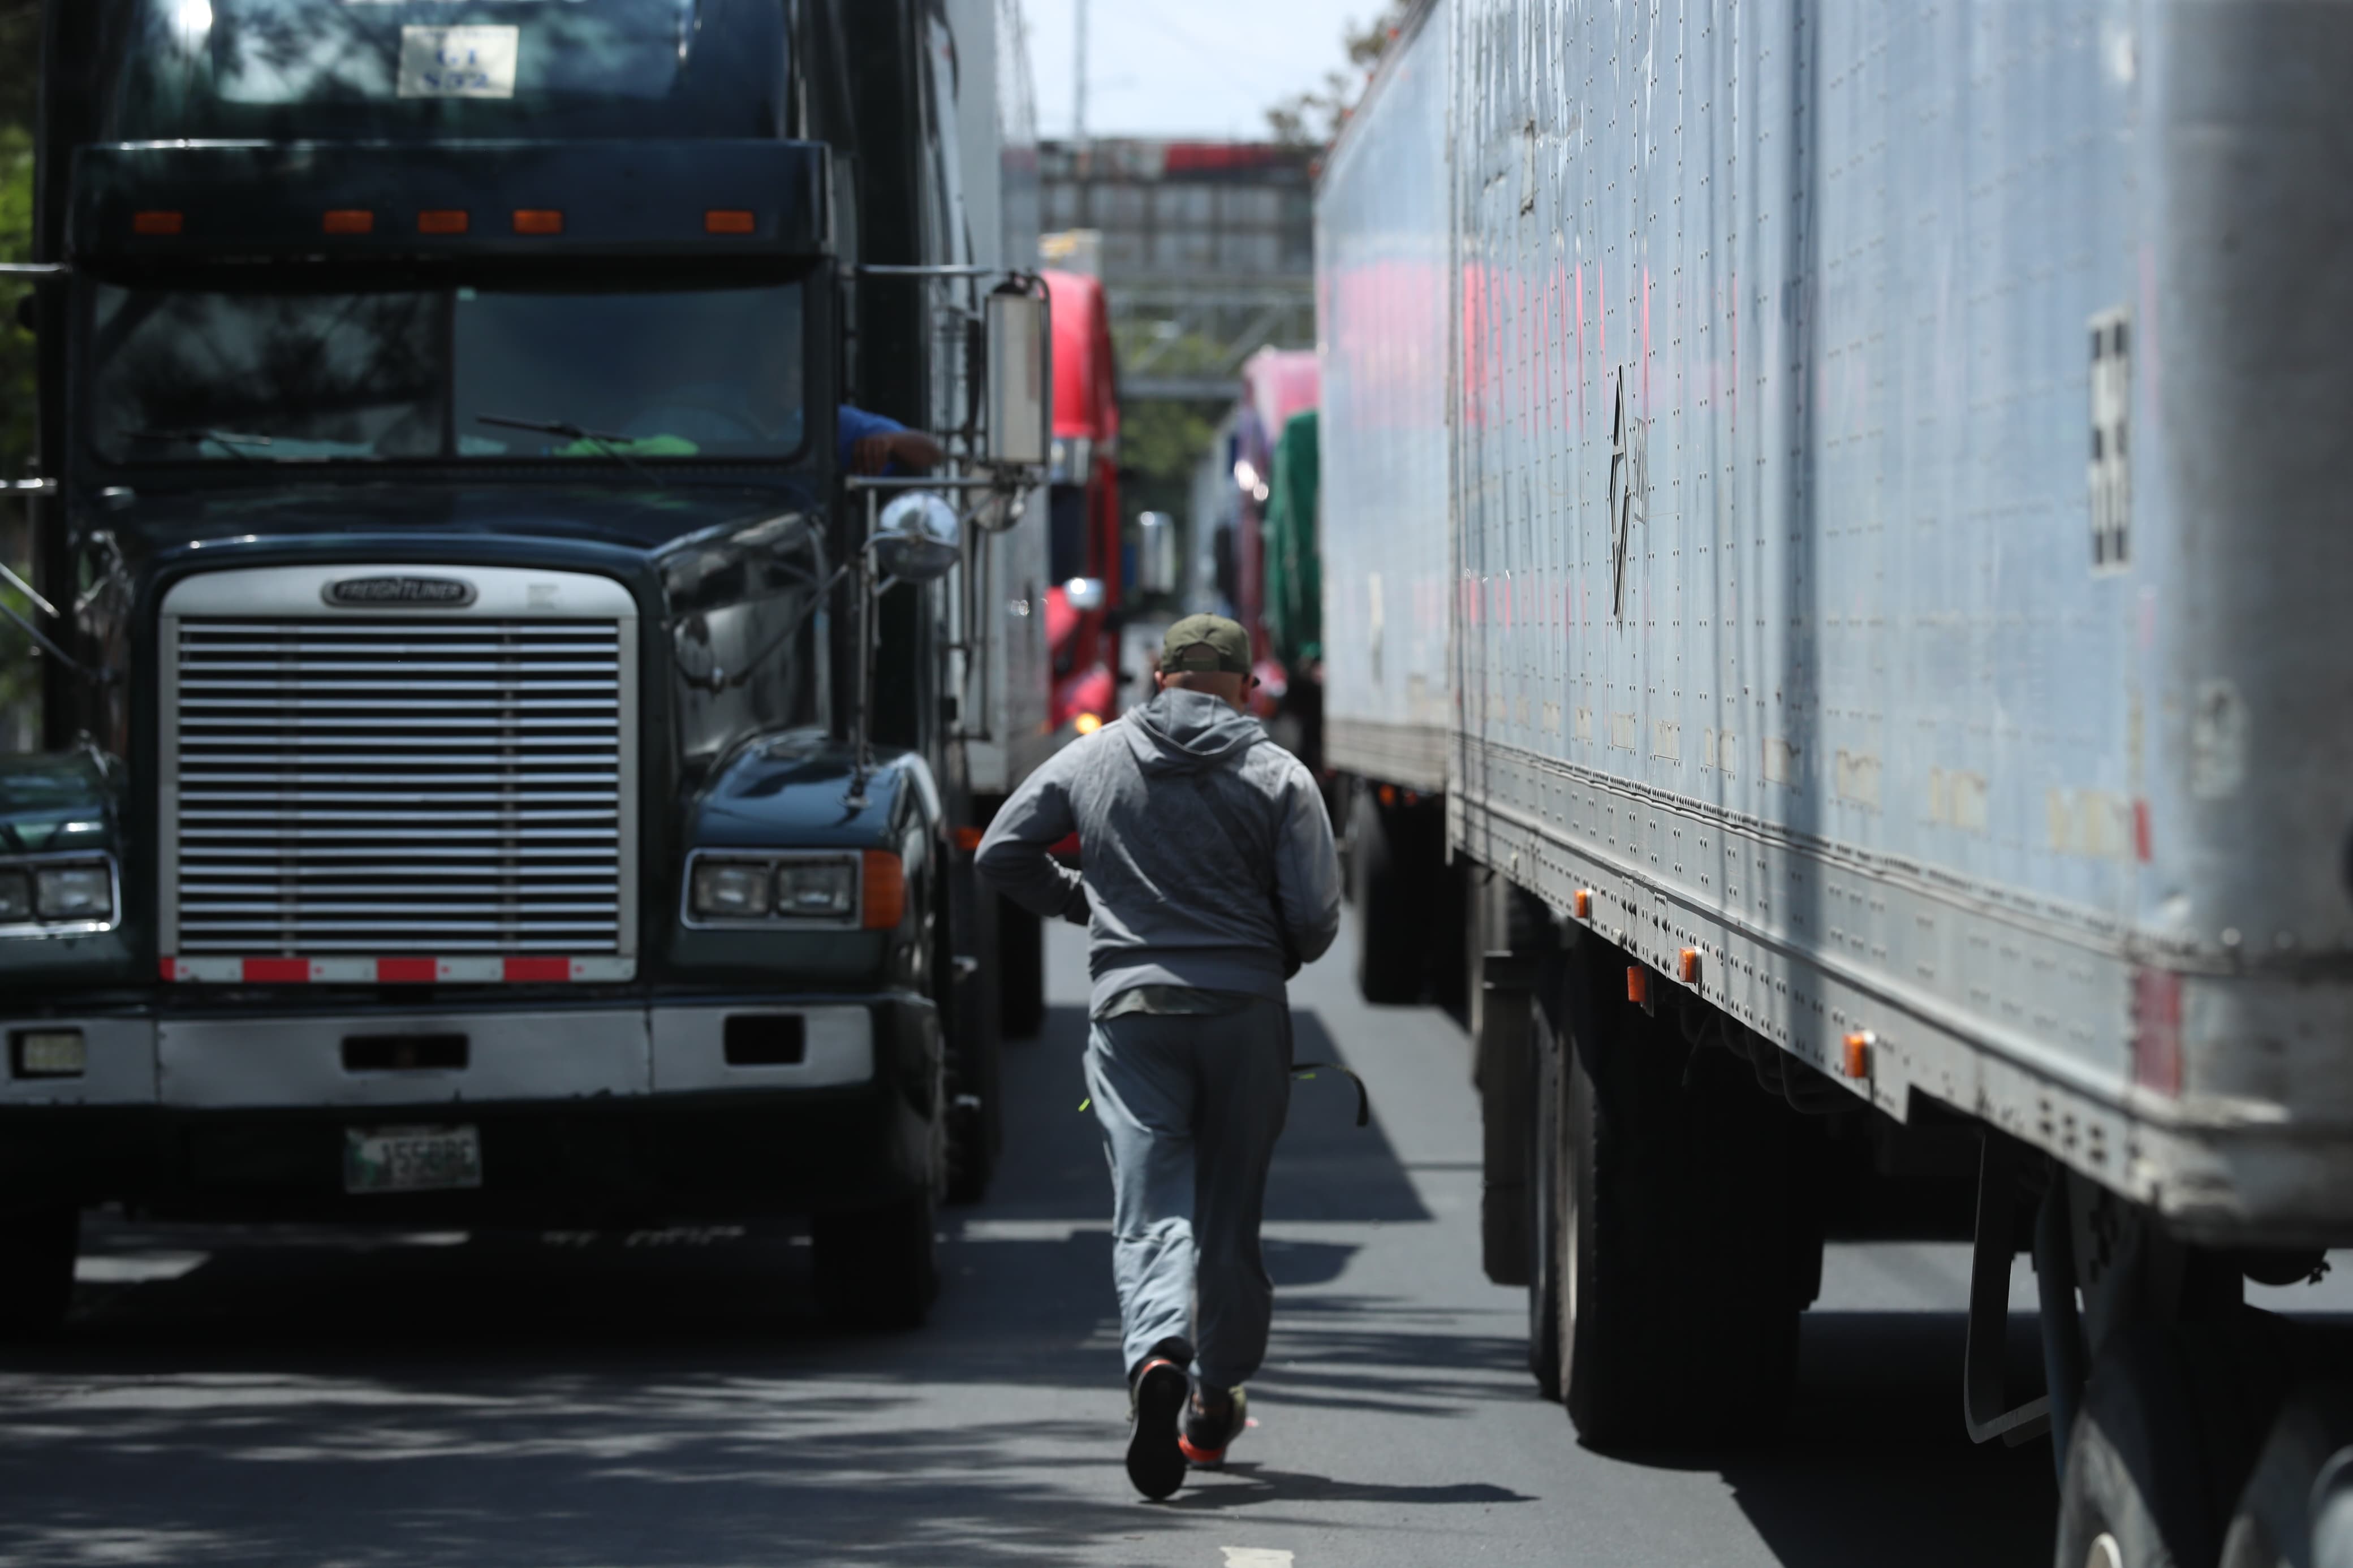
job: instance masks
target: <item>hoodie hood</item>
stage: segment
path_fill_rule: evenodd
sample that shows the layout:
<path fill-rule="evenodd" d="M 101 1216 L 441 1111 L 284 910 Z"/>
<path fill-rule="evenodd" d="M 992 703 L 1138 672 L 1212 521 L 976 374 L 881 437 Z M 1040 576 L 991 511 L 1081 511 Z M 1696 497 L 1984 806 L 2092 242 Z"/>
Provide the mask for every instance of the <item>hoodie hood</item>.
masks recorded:
<path fill-rule="evenodd" d="M 1176 689 L 1160 690 L 1147 702 L 1128 711 L 1124 720 L 1125 739 L 1146 773 L 1193 771 L 1231 760 L 1269 739 L 1261 722 L 1208 693 Z"/>

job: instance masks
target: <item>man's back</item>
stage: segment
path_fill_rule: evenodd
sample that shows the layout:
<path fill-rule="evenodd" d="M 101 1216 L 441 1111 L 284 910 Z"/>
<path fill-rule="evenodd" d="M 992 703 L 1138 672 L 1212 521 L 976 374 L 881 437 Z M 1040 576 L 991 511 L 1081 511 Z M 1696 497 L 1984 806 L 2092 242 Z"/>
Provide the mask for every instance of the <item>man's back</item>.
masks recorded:
<path fill-rule="evenodd" d="M 1286 940 L 1303 961 L 1320 955 L 1337 933 L 1338 885 L 1328 823 L 1312 776 L 1254 721 L 1208 693 L 1171 688 L 1093 736 L 1065 748 L 1000 814 L 980 852 L 982 872 L 1029 908 L 1069 913 L 1073 908 L 1069 872 L 1039 862 L 1035 847 L 1075 830 L 1080 841 L 1097 1002 L 1139 984 L 1171 984 L 1256 994 L 1282 994 Z"/>

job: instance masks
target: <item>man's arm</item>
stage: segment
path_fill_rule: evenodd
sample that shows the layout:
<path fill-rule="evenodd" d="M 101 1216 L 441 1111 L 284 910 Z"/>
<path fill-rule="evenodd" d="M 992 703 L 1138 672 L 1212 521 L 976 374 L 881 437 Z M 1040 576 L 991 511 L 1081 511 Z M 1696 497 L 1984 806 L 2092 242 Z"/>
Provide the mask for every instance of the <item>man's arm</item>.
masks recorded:
<path fill-rule="evenodd" d="M 1340 880 L 1334 836 L 1322 797 L 1305 769 L 1294 763 L 1284 792 L 1284 813 L 1277 851 L 1277 898 L 1280 912 L 1302 961 L 1312 962 L 1327 952 L 1336 936 L 1340 919 Z"/>
<path fill-rule="evenodd" d="M 997 812 L 976 853 L 976 868 L 982 879 L 1020 906 L 1039 915 L 1082 923 L 1089 916 L 1089 905 L 1079 873 L 1058 861 L 1048 851 L 1076 830 L 1075 819 L 1061 779 L 1062 764 L 1078 748 L 1069 746 L 1031 774 Z"/>
<path fill-rule="evenodd" d="M 928 434 L 910 429 L 869 435 L 856 441 L 852 447 L 852 469 L 860 475 L 877 476 L 885 473 L 894 462 L 905 472 L 912 474 L 927 473 L 941 463 L 944 453 L 939 442 Z"/>

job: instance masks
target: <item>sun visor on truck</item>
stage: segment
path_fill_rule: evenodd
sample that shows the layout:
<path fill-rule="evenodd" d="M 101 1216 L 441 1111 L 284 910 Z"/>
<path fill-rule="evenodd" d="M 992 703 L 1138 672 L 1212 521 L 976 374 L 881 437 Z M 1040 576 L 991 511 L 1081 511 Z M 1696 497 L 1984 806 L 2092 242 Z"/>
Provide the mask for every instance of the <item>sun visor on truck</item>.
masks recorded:
<path fill-rule="evenodd" d="M 823 250 L 825 148 L 812 142 L 705 141 L 396 145 L 196 143 L 99 144 L 77 149 L 71 249 L 76 258 L 123 258 L 298 253 L 322 255 L 755 254 L 812 256 Z"/>

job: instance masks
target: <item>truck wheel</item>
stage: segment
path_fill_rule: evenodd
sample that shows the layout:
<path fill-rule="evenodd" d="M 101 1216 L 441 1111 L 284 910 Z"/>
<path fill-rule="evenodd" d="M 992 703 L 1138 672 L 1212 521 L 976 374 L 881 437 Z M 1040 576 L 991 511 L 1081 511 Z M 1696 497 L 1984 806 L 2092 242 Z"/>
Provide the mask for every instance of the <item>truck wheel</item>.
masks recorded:
<path fill-rule="evenodd" d="M 839 1328 L 907 1331 L 922 1327 L 939 1284 L 934 1255 L 934 1205 L 928 1192 L 881 1208 L 822 1215 L 813 1220 L 811 1237 L 816 1292 L 821 1311 Z"/>
<path fill-rule="evenodd" d="M 1598 1447 L 1734 1441 L 1767 1436 L 1783 1419 L 1793 1381 L 1802 1293 L 1789 1111 L 1759 1095 L 1719 1052 L 1686 1045 L 1671 1017 L 1653 1020 L 1624 1003 L 1609 1004 L 1602 973 L 1593 978 L 1595 1037 L 1565 1041 L 1559 1227 L 1559 1373 L 1568 1412 L 1584 1439 Z"/>
<path fill-rule="evenodd" d="M 2225 1534 L 2220 1568 L 2353 1568 L 2353 1389 L 2332 1385 L 2304 1390 L 2290 1400 L 2273 1426 Z"/>
<path fill-rule="evenodd" d="M 955 934 L 941 960 L 949 975 L 953 1005 L 945 1014 L 951 1024 L 945 1068 L 947 1103 L 945 1136 L 946 1197 L 950 1203 L 977 1203 L 987 1192 L 1001 1144 L 1001 1007 L 997 994 L 1001 931 L 995 920 L 997 897 L 981 889 L 968 863 L 955 868 Z M 959 973 L 954 955 L 959 951 L 973 962 L 969 973 Z"/>
<path fill-rule="evenodd" d="M 2218 1561 L 2226 1512 L 2246 1479 L 2284 1383 L 2283 1360 L 2253 1313 L 2225 1321 L 2126 1325 L 2115 1331 L 2094 1367 L 2070 1439 L 2061 1489 L 2056 1564 L 2061 1568 L 2183 1568 Z"/>
<path fill-rule="evenodd" d="M 1529 1368 L 1544 1398 L 1557 1401 L 1560 1397 L 1561 1337 L 1560 1333 L 1561 1251 L 1563 1238 L 1562 1051 L 1546 1009 L 1538 1005 L 1532 1021 L 1534 1115 L 1528 1118 L 1533 1143 L 1527 1163 L 1527 1190 L 1530 1199 L 1528 1284 Z"/>
<path fill-rule="evenodd" d="M 1407 877 L 1384 814 L 1370 786 L 1359 784 L 1355 793 L 1349 817 L 1350 902 L 1354 905 L 1358 941 L 1357 986 L 1366 1002 L 1383 1005 L 1412 1004 L 1419 999 L 1424 964 L 1420 944 L 1430 933 L 1417 931 Z"/>
<path fill-rule="evenodd" d="M 1043 922 L 1039 917 L 1008 900 L 1001 900 L 998 906 L 999 997 L 1001 1036 L 1008 1039 L 1033 1038 L 1042 1027 L 1046 1010 Z"/>
<path fill-rule="evenodd" d="M 79 1247 L 79 1209 L 74 1206 L 53 1206 L 21 1212 L 0 1218 L 0 1338 L 16 1339 L 41 1335 L 56 1330 L 70 1304 Z"/>

